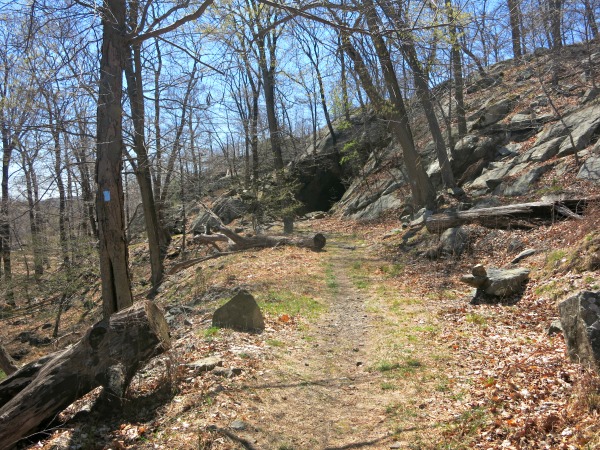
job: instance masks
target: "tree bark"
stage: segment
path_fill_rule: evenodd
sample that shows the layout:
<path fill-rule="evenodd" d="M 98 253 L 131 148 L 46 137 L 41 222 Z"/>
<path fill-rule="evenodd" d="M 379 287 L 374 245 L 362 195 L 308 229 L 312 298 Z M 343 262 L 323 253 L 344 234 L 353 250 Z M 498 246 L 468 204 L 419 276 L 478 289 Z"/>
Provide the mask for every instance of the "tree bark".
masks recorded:
<path fill-rule="evenodd" d="M 447 229 L 457 227 L 465 224 L 474 223 L 490 228 L 499 228 L 503 229 L 514 228 L 531 229 L 542 223 L 563 218 L 581 218 L 581 214 L 591 199 L 573 199 L 560 202 L 537 202 L 509 205 L 433 215 L 426 220 L 426 229 L 432 233 L 441 233 Z"/>
<path fill-rule="evenodd" d="M 124 204 L 122 180 L 122 109 L 121 104 L 123 88 L 122 83 L 122 76 L 126 53 L 126 46 L 124 40 L 126 12 L 125 0 L 106 0 L 102 18 L 103 31 L 102 52 L 100 64 L 99 96 L 97 114 L 97 154 L 96 169 L 97 193 L 96 204 L 100 243 L 100 268 L 102 284 L 103 314 L 107 319 L 112 313 L 131 306 L 133 302 L 130 283 L 127 246 L 125 232 Z"/>
<path fill-rule="evenodd" d="M 509 14 L 511 33 L 511 37 L 513 52 L 514 59 L 516 60 L 520 59 L 522 55 L 521 42 L 521 28 L 520 9 L 519 0 L 507 0 L 507 5 L 509 10 Z"/>
<path fill-rule="evenodd" d="M 422 160 L 415 147 L 413 136 L 408 120 L 408 115 L 404 103 L 393 63 L 387 47 L 381 35 L 377 21 L 375 6 L 372 0 L 364 0 L 365 13 L 369 30 L 382 71 L 386 87 L 390 96 L 391 106 L 389 114 L 391 128 L 398 140 L 403 150 L 404 160 L 407 168 L 413 201 L 418 208 L 424 206 L 433 209 L 435 201 L 435 192 L 432 184 L 422 164 Z M 384 107 L 377 110 L 385 111 Z"/>
<path fill-rule="evenodd" d="M 427 120 L 430 132 L 436 148 L 436 153 L 439 164 L 444 186 L 448 188 L 454 188 L 456 184 L 449 159 L 445 141 L 434 109 L 428 82 L 428 76 L 418 59 L 413 37 L 407 29 L 405 18 L 393 12 L 385 2 L 381 2 L 380 4 L 385 14 L 398 25 L 403 32 L 403 35 L 399 36 L 400 48 L 408 64 L 412 70 L 418 99 L 422 106 Z"/>
<path fill-rule="evenodd" d="M 562 12 L 563 0 L 548 0 L 548 6 L 550 18 L 550 32 L 552 39 L 552 48 L 557 49 L 562 48 L 563 43 L 562 36 Z"/>
<path fill-rule="evenodd" d="M 18 370 L 0 384 L 0 441 L 3 448 L 9 448 L 17 442 L 51 420 L 62 410 L 74 401 L 99 386 L 104 386 L 102 397 L 111 405 L 120 406 L 123 394 L 137 370 L 148 360 L 166 351 L 170 346 L 168 326 L 162 313 L 154 303 L 145 301 L 117 313 L 93 326 L 78 343 L 68 349 L 49 355 Z"/>
<path fill-rule="evenodd" d="M 145 140 L 145 112 L 142 81 L 141 50 L 140 45 L 136 44 L 129 49 L 129 53 L 125 66 L 128 94 L 130 102 L 134 129 L 133 144 L 133 149 L 137 157 L 135 173 L 139 188 L 144 212 L 144 217 L 149 249 L 151 270 L 151 282 L 154 289 L 158 288 L 162 280 L 164 271 L 163 260 L 167 249 L 161 250 L 167 244 L 161 242 L 161 225 L 158 218 L 152 184 L 150 165 Z"/>
<path fill-rule="evenodd" d="M 584 0 L 585 12 L 585 16 L 591 31 L 591 39 L 595 39 L 599 34 L 598 26 L 596 22 L 594 10 L 589 0 Z"/>
<path fill-rule="evenodd" d="M 8 304 L 15 305 L 12 285 L 12 274 L 11 259 L 10 236 L 9 207 L 9 170 L 14 144 L 10 142 L 6 128 L 6 124 L 2 124 L 2 138 L 3 150 L 2 171 L 1 188 L 0 211 L 0 250 L 3 267 L 4 282 L 7 287 L 6 299 Z"/>
<path fill-rule="evenodd" d="M 26 182 L 26 187 L 29 219 L 30 223 L 30 230 L 32 238 L 32 245 L 34 264 L 34 271 L 36 282 L 39 282 L 40 278 L 44 274 L 43 259 L 43 239 L 41 235 L 39 213 L 39 202 L 34 197 L 33 178 L 34 174 L 33 163 L 24 149 L 22 152 L 22 166 Z"/>
<path fill-rule="evenodd" d="M 15 362 L 2 344 L 0 342 L 0 368 L 8 377 L 19 369 L 18 368 Z"/>
<path fill-rule="evenodd" d="M 461 137 L 467 134 L 466 116 L 464 98 L 464 87 L 463 72 L 461 52 L 461 47 L 458 33 L 457 18 L 451 0 L 447 0 L 446 4 L 449 26 L 449 32 L 451 40 L 451 53 L 452 67 L 454 82 L 454 87 L 456 106 L 456 113 L 458 125 L 458 135 Z"/>

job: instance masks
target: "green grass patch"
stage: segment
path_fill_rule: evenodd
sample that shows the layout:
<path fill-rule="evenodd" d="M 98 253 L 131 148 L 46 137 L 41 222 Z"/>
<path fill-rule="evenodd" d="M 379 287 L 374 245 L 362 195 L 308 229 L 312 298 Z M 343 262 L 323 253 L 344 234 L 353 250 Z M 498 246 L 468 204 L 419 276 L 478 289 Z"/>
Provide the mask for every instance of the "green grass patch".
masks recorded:
<path fill-rule="evenodd" d="M 350 277 L 355 287 L 359 289 L 365 289 L 369 287 L 370 283 L 368 269 L 363 262 L 359 261 L 355 261 L 352 265 L 350 271 Z"/>
<path fill-rule="evenodd" d="M 389 278 L 394 278 L 399 276 L 403 274 L 404 273 L 405 265 L 400 263 L 392 263 L 394 264 L 384 265 L 380 267 L 381 271 Z"/>
<path fill-rule="evenodd" d="M 2 380 L 6 378 L 6 376 L 5 371 L 4 373 L 1 369 L 0 371 L 0 380 Z"/>
<path fill-rule="evenodd" d="M 220 329 L 217 327 L 211 326 L 211 327 L 204 331 L 204 333 L 203 333 L 205 338 L 210 338 L 215 337 L 218 333 Z"/>
<path fill-rule="evenodd" d="M 394 390 L 396 389 L 396 385 L 395 384 L 391 382 L 386 381 L 381 383 L 381 389 L 385 391 L 386 390 Z"/>
<path fill-rule="evenodd" d="M 295 293 L 290 291 L 282 290 L 276 291 L 272 290 L 267 292 L 266 296 L 258 301 L 262 310 L 273 315 L 278 315 L 287 314 L 291 316 L 300 316 L 313 319 L 317 317 L 325 310 L 324 306 L 312 297 Z"/>
<path fill-rule="evenodd" d="M 339 284 L 337 280 L 337 278 L 334 272 L 333 267 L 331 264 L 327 264 L 326 268 L 325 269 L 325 281 L 327 286 L 331 291 L 334 295 L 338 292 L 339 288 Z"/>
<path fill-rule="evenodd" d="M 418 417 L 418 411 L 413 407 L 402 404 L 391 404 L 386 407 L 386 414 L 397 419 L 406 419 Z"/>
<path fill-rule="evenodd" d="M 377 362 L 373 365 L 372 370 L 384 373 L 384 372 L 399 371 L 400 374 L 403 375 L 414 373 L 418 368 L 422 368 L 423 364 L 418 360 L 411 357 L 407 357 L 402 363 L 398 362 L 393 362 L 385 360 Z"/>
<path fill-rule="evenodd" d="M 279 340 L 273 339 L 267 339 L 266 342 L 266 344 L 272 347 L 282 347 L 284 346 L 284 342 Z"/>
<path fill-rule="evenodd" d="M 534 293 L 540 297 L 545 296 L 551 299 L 556 300 L 562 293 L 562 289 L 557 281 L 550 281 L 543 283 L 539 284 L 538 286 L 534 288 Z"/>
<path fill-rule="evenodd" d="M 480 314 L 476 313 L 470 313 L 466 315 L 465 319 L 467 323 L 471 323 L 477 325 L 483 326 L 487 324 L 487 318 L 484 316 Z"/>
<path fill-rule="evenodd" d="M 568 255 L 567 251 L 560 249 L 554 250 L 548 253 L 546 257 L 546 268 L 553 269 L 559 266 L 566 261 Z"/>
<path fill-rule="evenodd" d="M 384 361 L 379 361 L 381 362 L 377 362 L 373 367 L 373 370 L 380 372 L 386 372 L 394 370 L 400 368 L 400 364 L 396 362 Z"/>

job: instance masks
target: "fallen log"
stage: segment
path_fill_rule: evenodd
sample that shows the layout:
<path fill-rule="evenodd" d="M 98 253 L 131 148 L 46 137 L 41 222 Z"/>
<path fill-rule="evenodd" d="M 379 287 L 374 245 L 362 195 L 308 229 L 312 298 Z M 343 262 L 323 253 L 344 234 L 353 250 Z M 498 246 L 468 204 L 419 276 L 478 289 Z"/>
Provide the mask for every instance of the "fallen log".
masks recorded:
<path fill-rule="evenodd" d="M 586 199 L 569 200 L 542 202 L 534 202 L 453 212 L 431 215 L 426 221 L 426 229 L 432 233 L 441 233 L 447 229 L 456 227 L 466 224 L 474 223 L 490 228 L 501 228 L 505 229 L 512 228 L 530 229 L 542 223 L 553 221 L 563 218 L 581 218 L 581 214 L 590 200 Z"/>
<path fill-rule="evenodd" d="M 230 240 L 228 251 L 238 251 L 253 248 L 260 248 L 277 247 L 281 245 L 289 245 L 316 250 L 320 250 L 324 248 L 326 244 L 326 239 L 323 234 L 318 233 L 311 237 L 303 238 L 292 238 L 283 236 L 274 236 L 260 235 L 248 237 L 241 236 L 225 227 L 219 227 L 218 230 Z"/>
<path fill-rule="evenodd" d="M 22 368 L 0 383 L 0 449 L 9 449 L 18 441 L 48 423 L 61 411 L 73 402 L 98 386 L 103 386 L 102 398 L 112 407 L 119 407 L 124 393 L 137 370 L 149 359 L 162 353 L 170 347 L 168 326 L 160 309 L 149 300 L 135 304 L 129 308 L 114 314 L 108 319 L 95 324 L 74 346 L 47 356 Z"/>
<path fill-rule="evenodd" d="M 2 344 L 0 342 L 0 368 L 6 375 L 10 375 L 18 369 L 15 362 Z"/>

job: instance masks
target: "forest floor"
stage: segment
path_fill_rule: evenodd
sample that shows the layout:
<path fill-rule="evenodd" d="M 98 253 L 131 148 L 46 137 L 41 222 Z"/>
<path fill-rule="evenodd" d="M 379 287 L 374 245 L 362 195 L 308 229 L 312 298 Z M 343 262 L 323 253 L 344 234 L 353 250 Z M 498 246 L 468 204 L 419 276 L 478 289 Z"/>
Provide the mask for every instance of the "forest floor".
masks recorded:
<path fill-rule="evenodd" d="M 600 289 L 598 272 L 574 272 L 563 269 L 581 250 L 577 246 L 588 233 L 598 229 L 598 221 L 557 223 L 526 232 L 472 228 L 473 242 L 467 256 L 431 261 L 415 255 L 414 249 L 431 237 L 420 232 L 406 244 L 396 222 L 360 224 L 330 219 L 300 223 L 300 233 L 324 232 L 328 240 L 324 252 L 288 247 L 249 251 L 207 261 L 168 276 L 156 300 L 171 316 L 173 349 L 153 361 L 135 378 L 127 394 L 124 410 L 109 417 L 93 410 L 95 391 L 61 413 L 56 427 L 33 437 L 23 448 L 62 449 L 259 449 L 272 450 L 489 448 L 598 448 L 599 439 L 600 383 L 598 376 L 568 361 L 562 334 L 548 335 L 548 326 L 557 316 L 556 302 L 581 289 Z M 476 263 L 502 268 L 515 255 L 506 249 L 517 240 L 541 251 L 521 264 L 531 269 L 531 280 L 517 303 L 510 305 L 469 305 L 470 288 L 457 280 Z M 249 290 L 256 298 L 267 319 L 263 333 L 243 333 L 211 327 L 212 312 L 239 287 Z M 16 319 L 0 332 L 10 351 L 24 345 L 13 338 L 24 329 L 43 333 L 42 323 L 52 316 L 52 311 Z M 130 248 L 137 280 L 145 278 L 144 244 Z M 64 329 L 76 329 L 75 318 L 93 319 L 94 312 L 84 315 L 77 304 L 64 315 Z M 194 362 L 209 357 L 218 358 L 217 369 L 201 372 Z M 140 283 L 135 289 L 140 293 L 148 287 Z"/>

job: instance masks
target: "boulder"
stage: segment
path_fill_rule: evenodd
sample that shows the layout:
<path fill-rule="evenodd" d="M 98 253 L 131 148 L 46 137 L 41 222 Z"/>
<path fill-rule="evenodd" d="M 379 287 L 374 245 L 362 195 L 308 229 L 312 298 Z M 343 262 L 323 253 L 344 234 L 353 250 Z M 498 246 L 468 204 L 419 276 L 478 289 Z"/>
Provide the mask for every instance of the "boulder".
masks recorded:
<path fill-rule="evenodd" d="M 470 235 L 466 227 L 458 227 L 454 228 L 450 228 L 444 231 L 440 237 L 440 253 L 447 255 L 460 256 L 468 247 Z"/>
<path fill-rule="evenodd" d="M 253 296 L 248 292 L 244 290 L 239 290 L 232 299 L 215 311 L 212 321 L 212 325 L 216 327 L 222 327 L 234 329 L 240 331 L 263 331 L 265 326 L 263 316 L 261 311 Z"/>
<path fill-rule="evenodd" d="M 553 320 L 547 330 L 547 334 L 551 336 L 563 332 L 563 328 L 561 323 L 559 319 L 555 320 Z"/>
<path fill-rule="evenodd" d="M 483 299 L 494 302 L 522 292 L 524 282 L 528 280 L 530 271 L 524 268 L 514 268 L 510 269 L 490 268 L 486 269 L 478 265 L 473 268 L 472 274 L 461 276 L 461 282 L 477 288 L 473 300 L 474 304 Z"/>
<path fill-rule="evenodd" d="M 569 130 L 572 130 L 572 134 L 580 137 L 575 142 L 576 146 L 583 145 L 587 136 L 588 142 L 583 146 L 586 146 L 593 133 L 598 127 L 600 119 L 600 104 L 595 104 L 584 108 L 576 110 L 567 115 L 561 120 L 547 126 L 539 135 L 534 145 L 534 147 L 559 137 L 567 137 Z M 563 143 L 565 145 L 563 152 L 567 150 L 566 146 L 570 145 L 570 139 L 566 139 Z"/>
<path fill-rule="evenodd" d="M 562 326 L 569 356 L 572 361 L 581 363 L 600 371 L 600 291 L 582 291 L 559 304 L 560 319 Z"/>
<path fill-rule="evenodd" d="M 543 162 L 548 160 L 556 155 L 562 143 L 566 138 L 563 136 L 558 137 L 534 146 L 519 156 L 516 160 L 517 163 L 532 162 Z"/>
<path fill-rule="evenodd" d="M 592 138 L 597 132 L 600 127 L 600 110 L 594 109 L 596 115 L 585 118 L 572 129 L 569 137 L 564 140 L 559 149 L 557 156 L 562 157 L 573 154 L 575 152 L 583 149 L 588 146 Z"/>
<path fill-rule="evenodd" d="M 547 114 L 539 116 L 532 112 L 530 113 L 523 113 L 515 114 L 511 119 L 507 127 L 511 131 L 536 130 L 540 128 L 543 124 L 555 118 L 553 114 Z"/>
<path fill-rule="evenodd" d="M 488 280 L 483 287 L 485 295 L 488 295 L 498 297 L 506 297 L 521 292 L 523 289 L 523 283 L 528 280 L 530 271 L 524 268 L 505 269 L 487 268 Z"/>
<path fill-rule="evenodd" d="M 600 93 L 600 89 L 594 87 L 590 87 L 592 88 L 587 89 L 584 93 L 580 99 L 580 103 L 583 104 L 588 103 L 596 98 Z"/>
<path fill-rule="evenodd" d="M 464 137 L 457 142 L 452 152 L 452 158 L 451 162 L 454 173 L 462 173 L 472 164 L 482 159 L 489 161 L 495 154 L 497 145 L 504 139 L 504 133 L 492 136 L 481 136 L 474 134 L 470 134 Z"/>
<path fill-rule="evenodd" d="M 514 182 L 507 186 L 501 186 L 500 193 L 506 196 L 521 196 L 527 194 L 531 189 L 532 185 L 538 181 L 541 176 L 553 167 L 552 163 L 547 165 L 534 168 L 517 178 Z"/>
<path fill-rule="evenodd" d="M 212 210 L 226 226 L 234 220 L 241 217 L 247 212 L 249 211 L 249 205 L 237 196 L 231 196 L 218 199 L 213 206 Z M 193 233 L 200 234 L 204 232 L 205 224 L 214 227 L 220 225 L 213 215 L 208 212 L 204 212 L 198 216 L 191 226 Z"/>
<path fill-rule="evenodd" d="M 484 104 L 482 109 L 468 118 L 471 120 L 477 119 L 473 126 L 475 128 L 482 128 L 502 120 L 511 110 L 515 101 L 509 98 L 505 98 L 495 102 L 494 99 L 490 99 Z"/>
<path fill-rule="evenodd" d="M 501 162 L 489 164 L 487 169 L 484 170 L 481 175 L 471 182 L 465 184 L 465 187 L 472 189 L 493 189 L 500 184 L 503 178 L 506 177 L 514 166 L 513 161 L 509 161 L 505 162 Z"/>
<path fill-rule="evenodd" d="M 208 356 L 210 357 L 203 358 L 187 364 L 186 365 L 188 368 L 197 374 L 210 371 L 219 366 L 219 367 L 223 365 L 223 361 L 220 357 L 216 356 Z"/>
<path fill-rule="evenodd" d="M 401 208 L 404 204 L 403 200 L 399 198 L 394 194 L 389 194 L 387 195 L 383 195 L 367 205 L 356 213 L 350 215 L 351 219 L 374 220 L 379 218 L 382 213 L 389 210 Z"/>
<path fill-rule="evenodd" d="M 583 164 L 580 169 L 577 175 L 577 179 L 583 179 L 596 182 L 600 182 L 600 156 L 590 156 Z"/>

